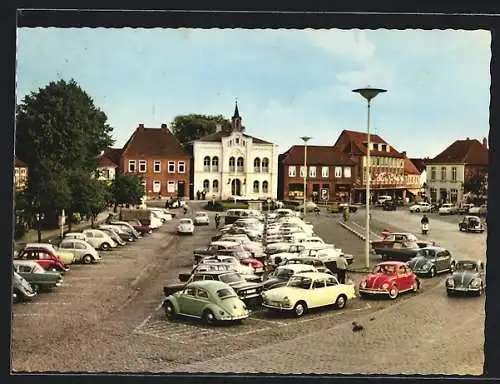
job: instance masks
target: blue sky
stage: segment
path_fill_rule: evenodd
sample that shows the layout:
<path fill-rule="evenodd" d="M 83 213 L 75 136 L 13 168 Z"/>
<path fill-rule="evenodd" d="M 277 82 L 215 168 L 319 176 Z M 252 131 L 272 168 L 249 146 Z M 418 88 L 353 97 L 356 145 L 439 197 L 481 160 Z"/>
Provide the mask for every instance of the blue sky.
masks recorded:
<path fill-rule="evenodd" d="M 455 140 L 468 137 L 482 139 L 489 132 L 490 36 L 489 31 L 421 30 L 266 30 L 224 29 L 97 29 L 24 28 L 18 30 L 17 98 L 19 102 L 27 93 L 37 90 L 53 80 L 74 78 L 91 96 L 97 106 L 104 110 L 114 131 L 115 145 L 121 147 L 140 122 L 149 127 L 159 127 L 161 123 L 170 123 L 176 115 L 192 113 L 232 115 L 236 96 L 247 133 L 279 144 L 279 153 L 300 142 L 299 137 L 306 134 L 313 137 L 310 144 L 332 146 L 343 129 L 366 131 L 366 101 L 350 90 L 368 85 L 388 89 L 373 101 L 371 125 L 373 132 L 378 134 L 400 151 L 406 151 L 410 157 L 435 156 Z"/>

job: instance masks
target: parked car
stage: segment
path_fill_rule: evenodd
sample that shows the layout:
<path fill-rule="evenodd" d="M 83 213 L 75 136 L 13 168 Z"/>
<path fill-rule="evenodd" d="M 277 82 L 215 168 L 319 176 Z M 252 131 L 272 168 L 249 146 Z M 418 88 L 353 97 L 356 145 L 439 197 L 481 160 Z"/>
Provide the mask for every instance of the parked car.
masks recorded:
<path fill-rule="evenodd" d="M 166 316 L 170 319 L 180 315 L 196 318 L 200 318 L 203 322 L 210 325 L 220 321 L 229 321 L 238 322 L 248 317 L 249 313 L 244 302 L 238 296 L 234 289 L 227 284 L 219 281 L 197 281 L 189 284 L 182 290 L 166 297 L 163 304 Z"/>
<path fill-rule="evenodd" d="M 37 293 L 25 279 L 13 269 L 12 290 L 12 298 L 14 302 L 28 301 L 35 297 Z"/>
<path fill-rule="evenodd" d="M 119 225 L 105 224 L 104 225 L 100 225 L 98 228 L 101 230 L 109 230 L 113 231 L 125 242 L 132 242 L 136 240 L 136 239 L 130 230 L 126 230 L 121 226 Z"/>
<path fill-rule="evenodd" d="M 309 265 L 314 267 L 319 272 L 332 274 L 332 272 L 322 260 L 318 258 L 309 256 L 298 256 L 283 260 L 280 265 L 283 266 L 296 264 Z"/>
<path fill-rule="evenodd" d="M 416 255 L 408 263 L 413 272 L 419 276 L 422 275 L 433 277 L 442 272 L 450 272 L 454 269 L 455 262 L 451 254 L 447 249 L 441 247 L 431 246 L 419 250 Z"/>
<path fill-rule="evenodd" d="M 278 266 L 270 275 L 269 273 L 268 279 L 263 282 L 263 289 L 264 291 L 280 287 L 286 285 L 289 280 L 293 275 L 302 273 L 311 272 L 318 272 L 315 267 L 307 264 L 291 264 L 289 265 Z"/>
<path fill-rule="evenodd" d="M 136 231 L 134 227 L 129 223 L 125 221 L 114 220 L 110 220 L 108 224 L 120 226 L 123 229 L 131 234 L 132 234 L 135 239 L 140 239 L 141 237 L 140 233 Z"/>
<path fill-rule="evenodd" d="M 249 266 L 253 269 L 254 273 L 258 275 L 264 273 L 264 263 L 258 259 L 252 256 L 250 252 L 245 250 L 240 247 L 237 248 L 221 250 L 217 253 L 217 256 L 231 256 L 237 259 L 241 264 Z"/>
<path fill-rule="evenodd" d="M 316 203 L 312 202 L 306 202 L 306 208 L 307 212 L 320 212 L 320 208 L 318 207 Z M 301 204 L 295 209 L 300 212 L 304 212 L 304 204 Z"/>
<path fill-rule="evenodd" d="M 378 254 L 383 254 L 385 248 L 393 248 L 396 243 L 400 243 L 409 242 L 415 243 L 421 248 L 429 246 L 434 244 L 434 242 L 425 240 L 419 240 L 414 234 L 405 232 L 393 232 L 388 234 L 385 238 L 378 240 L 372 240 L 371 245 L 374 251 Z"/>
<path fill-rule="evenodd" d="M 487 204 L 484 204 L 480 206 L 475 206 L 470 208 L 468 213 L 471 214 L 476 214 L 483 215 L 483 216 L 487 214 Z"/>
<path fill-rule="evenodd" d="M 432 207 L 430 203 L 426 202 L 418 202 L 418 203 L 413 205 L 409 207 L 409 212 L 414 213 L 427 212 L 431 212 Z"/>
<path fill-rule="evenodd" d="M 459 231 L 472 232 L 479 233 L 483 233 L 485 229 L 484 226 L 479 217 L 475 216 L 465 216 L 461 222 L 459 222 Z"/>
<path fill-rule="evenodd" d="M 365 297 L 369 295 L 385 295 L 392 299 L 396 299 L 399 295 L 401 293 L 409 291 L 417 292 L 420 288 L 420 282 L 416 274 L 403 262 L 384 262 L 375 266 L 371 274 L 362 280 L 359 285 L 359 289 L 360 297 Z"/>
<path fill-rule="evenodd" d="M 240 260 L 232 256 L 215 255 L 217 256 L 208 256 L 201 260 L 200 263 L 226 263 L 230 265 L 236 271 L 245 277 L 248 281 L 261 281 L 261 277 L 255 274 L 254 268 L 249 265 L 245 265 L 240 262 Z"/>
<path fill-rule="evenodd" d="M 34 248 L 26 248 L 20 251 L 13 259 L 20 260 L 28 260 L 37 262 L 41 266 L 46 270 L 51 271 L 59 271 L 63 273 L 67 272 L 71 269 L 66 266 L 62 259 L 49 249 L 42 247 L 37 248 L 33 247 Z"/>
<path fill-rule="evenodd" d="M 62 286 L 63 280 L 61 273 L 47 271 L 40 266 L 37 262 L 25 260 L 14 260 L 13 264 L 15 271 L 29 283 L 33 290 L 37 292 L 50 290 L 52 288 Z"/>
<path fill-rule="evenodd" d="M 195 214 L 194 221 L 194 225 L 209 225 L 210 223 L 210 219 L 207 213 L 205 212 L 196 212 Z"/>
<path fill-rule="evenodd" d="M 230 249 L 234 247 L 238 246 L 238 243 L 231 241 L 212 241 L 211 244 L 204 248 L 196 248 L 193 253 L 194 253 L 194 264 L 198 264 L 200 260 L 207 256 L 212 256 L 217 254 L 221 250 L 226 249 Z"/>
<path fill-rule="evenodd" d="M 470 293 L 479 296 L 483 293 L 486 286 L 486 280 L 485 276 L 486 270 L 485 265 L 483 262 L 476 260 L 458 260 L 455 265 L 455 269 L 451 277 L 446 280 L 446 288 L 448 296 L 461 293 L 462 294 L 468 294 Z"/>
<path fill-rule="evenodd" d="M 51 243 L 29 243 L 24 246 L 24 249 L 28 249 L 33 248 L 35 249 L 44 248 L 48 250 L 57 256 L 62 260 L 65 265 L 73 264 L 76 260 L 75 254 L 73 252 L 64 250 L 58 249 Z"/>
<path fill-rule="evenodd" d="M 376 205 L 382 206 L 385 201 L 392 200 L 392 197 L 387 195 L 381 195 L 383 196 L 379 196 L 376 202 Z"/>
<path fill-rule="evenodd" d="M 382 205 L 382 209 L 385 211 L 392 211 L 397 210 L 397 204 L 395 200 L 385 200 Z"/>
<path fill-rule="evenodd" d="M 66 238 L 61 241 L 58 245 L 60 249 L 68 250 L 75 254 L 76 260 L 84 264 L 90 264 L 98 261 L 102 259 L 96 249 L 91 245 L 85 241 L 77 239 Z"/>
<path fill-rule="evenodd" d="M 139 220 L 129 220 L 128 222 L 139 234 L 143 236 L 147 234 L 151 234 L 153 231 L 153 230 L 150 225 L 144 224 Z"/>
<path fill-rule="evenodd" d="M 438 211 L 438 212 L 440 215 L 451 214 L 456 214 L 458 210 L 458 209 L 455 204 L 449 203 L 445 203 L 443 204 L 442 204 Z"/>
<path fill-rule="evenodd" d="M 115 232 L 115 230 L 108 227 L 109 228 L 104 228 L 101 226 L 100 225 L 99 229 L 106 233 L 120 246 L 126 245 L 128 240 L 123 240 L 120 236 L 117 230 Z"/>
<path fill-rule="evenodd" d="M 391 247 L 374 248 L 375 253 L 380 255 L 382 260 L 390 260 L 406 262 L 415 257 L 418 252 L 421 248 L 416 242 L 410 241 L 395 241 Z"/>
<path fill-rule="evenodd" d="M 163 208 L 150 207 L 146 209 L 148 209 L 155 212 L 160 217 L 162 222 L 164 222 L 172 220 L 173 216 L 168 210 Z"/>
<path fill-rule="evenodd" d="M 117 247 L 118 245 L 111 237 L 104 232 L 100 230 L 96 229 L 86 229 L 81 232 L 86 235 L 86 241 L 96 249 L 100 249 L 106 251 Z"/>
<path fill-rule="evenodd" d="M 465 214 L 469 213 L 469 210 L 474 207 L 474 204 L 470 203 L 465 203 L 460 206 L 459 206 L 457 211 L 459 215 L 460 214 Z"/>
<path fill-rule="evenodd" d="M 180 234 L 186 234 L 193 235 L 194 233 L 194 224 L 192 219 L 188 218 L 183 218 L 179 220 L 179 223 L 177 229 L 177 233 Z"/>
<path fill-rule="evenodd" d="M 348 301 L 355 298 L 355 289 L 354 285 L 340 284 L 335 277 L 329 274 L 317 272 L 311 272 L 307 273 L 303 273 L 292 276 L 285 286 L 269 290 L 262 293 L 263 302 L 262 305 L 270 310 L 279 311 L 293 311 L 296 317 L 301 317 L 308 309 L 326 306 L 334 305 L 339 309 L 344 308 Z"/>

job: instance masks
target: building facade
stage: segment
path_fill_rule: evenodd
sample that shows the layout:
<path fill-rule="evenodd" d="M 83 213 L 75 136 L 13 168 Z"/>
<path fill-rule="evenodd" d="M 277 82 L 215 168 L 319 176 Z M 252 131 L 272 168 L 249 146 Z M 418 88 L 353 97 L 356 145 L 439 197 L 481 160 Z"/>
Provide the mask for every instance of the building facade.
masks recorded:
<path fill-rule="evenodd" d="M 406 197 L 410 200 L 415 200 L 421 198 L 421 173 L 414 164 L 409 158 L 405 157 L 404 160 L 404 174 L 406 189 L 407 192 Z"/>
<path fill-rule="evenodd" d="M 289 150 L 282 155 L 282 166 L 279 166 L 283 173 L 281 177 L 283 185 L 280 189 L 284 192 L 282 198 L 286 200 L 303 199 L 304 195 L 304 175 L 306 175 L 306 198 L 309 199 L 316 197 L 320 200 L 341 201 L 349 201 L 353 183 L 355 176 L 355 168 L 356 163 L 343 153 L 329 146 L 292 146 Z M 304 166 L 304 156 L 307 155 L 307 170 Z"/>
<path fill-rule="evenodd" d="M 189 198 L 190 168 L 191 156 L 183 148 L 164 123 L 160 128 L 147 128 L 141 123 L 136 129 L 122 149 L 112 148 L 105 152 L 101 158 L 106 157 L 114 164 L 118 165 L 115 171 L 119 169 L 124 175 L 136 175 L 141 178 L 145 193 L 145 199 L 160 198 Z M 112 167 L 105 159 L 102 164 L 109 164 L 104 169 L 110 170 Z"/>
<path fill-rule="evenodd" d="M 419 182 L 420 186 L 420 190 L 416 197 L 419 201 L 420 200 L 427 198 L 427 173 L 426 164 L 429 159 L 430 158 L 410 158 L 411 161 L 416 168 L 419 172 L 420 176 L 420 180 Z"/>
<path fill-rule="evenodd" d="M 439 203 L 448 202 L 456 204 L 461 204 L 464 199 L 464 195 L 467 191 L 464 189 L 464 185 L 476 174 L 483 174 L 487 175 L 488 169 L 488 149 L 486 137 L 482 143 L 475 139 L 468 138 L 464 140 L 457 140 L 434 158 L 427 161 L 427 194 L 432 203 Z"/>
<path fill-rule="evenodd" d="M 98 168 L 97 169 L 98 175 L 97 179 L 103 181 L 110 183 L 114 180 L 116 175 L 116 171 L 119 167 L 119 162 L 120 164 L 119 158 L 116 163 L 112 160 L 109 152 L 104 151 L 101 155 Z"/>
<path fill-rule="evenodd" d="M 388 195 L 394 198 L 398 197 L 402 198 L 406 198 L 406 187 L 404 174 L 405 162 L 404 163 L 405 154 L 399 152 L 378 135 L 370 134 L 371 180 L 370 186 L 372 202 L 382 195 Z M 333 147 L 333 148 L 347 155 L 356 165 L 356 176 L 353 183 L 352 194 L 352 201 L 362 203 L 366 201 L 366 175 L 368 144 L 368 137 L 367 133 L 345 130 L 343 130 Z"/>
<path fill-rule="evenodd" d="M 242 124 L 242 119 L 239 114 L 238 105 L 236 104 L 230 131 L 223 131 L 219 125 L 216 132 L 191 142 L 193 158 L 193 191 L 195 195 L 204 192 L 206 199 L 228 199 L 234 196 L 242 196 L 255 197 L 260 199 L 277 198 L 277 169 L 278 157 L 276 144 L 245 134 L 246 129 Z"/>
<path fill-rule="evenodd" d="M 28 168 L 27 164 L 15 157 L 14 162 L 15 169 L 14 170 L 14 186 L 17 191 L 22 191 L 26 189 L 28 185 Z"/>

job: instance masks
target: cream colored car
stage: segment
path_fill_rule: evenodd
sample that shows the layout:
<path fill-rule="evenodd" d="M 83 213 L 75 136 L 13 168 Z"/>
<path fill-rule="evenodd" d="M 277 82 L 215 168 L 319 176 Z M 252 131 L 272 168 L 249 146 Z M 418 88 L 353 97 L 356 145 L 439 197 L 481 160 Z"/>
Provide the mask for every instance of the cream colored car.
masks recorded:
<path fill-rule="evenodd" d="M 294 313 L 296 317 L 301 317 L 308 309 L 332 305 L 334 305 L 339 309 L 344 308 L 348 301 L 355 298 L 355 289 L 354 284 L 340 284 L 336 278 L 329 274 L 317 272 L 310 272 L 297 274 L 291 277 L 286 286 L 272 289 L 262 293 L 263 306 L 271 310 L 280 311 L 289 311 Z"/>
<path fill-rule="evenodd" d="M 110 250 L 112 248 L 116 248 L 118 245 L 109 235 L 102 231 L 97 229 L 87 229 L 82 231 L 86 238 L 85 241 L 91 245 L 96 249 L 106 250 Z"/>

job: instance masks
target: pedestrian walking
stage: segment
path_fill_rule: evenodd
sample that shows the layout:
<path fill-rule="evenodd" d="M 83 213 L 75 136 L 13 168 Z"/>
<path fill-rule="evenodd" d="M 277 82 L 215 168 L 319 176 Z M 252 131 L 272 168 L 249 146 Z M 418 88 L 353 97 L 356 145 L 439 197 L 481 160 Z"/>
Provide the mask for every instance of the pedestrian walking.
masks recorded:
<path fill-rule="evenodd" d="M 220 222 L 220 215 L 217 213 L 216 212 L 215 219 L 216 229 L 218 229 Z"/>
<path fill-rule="evenodd" d="M 336 263 L 337 273 L 337 278 L 340 284 L 345 284 L 347 266 L 348 266 L 347 260 L 345 258 L 343 254 L 341 254 L 337 259 Z"/>

